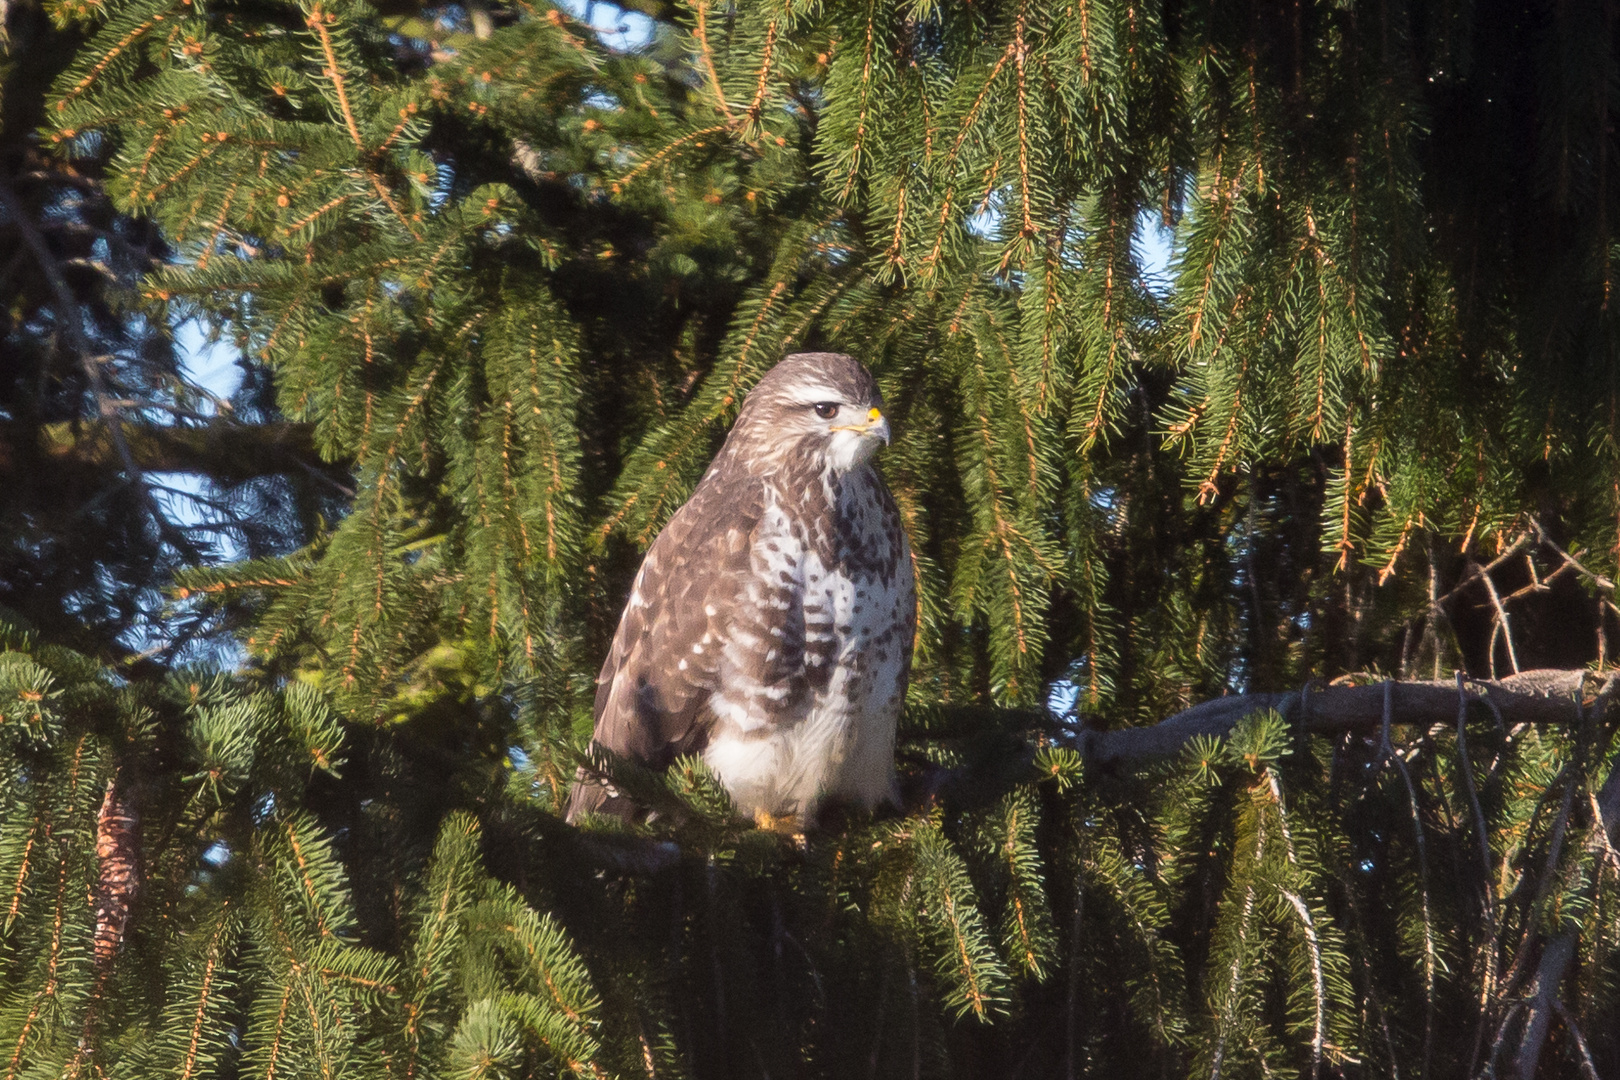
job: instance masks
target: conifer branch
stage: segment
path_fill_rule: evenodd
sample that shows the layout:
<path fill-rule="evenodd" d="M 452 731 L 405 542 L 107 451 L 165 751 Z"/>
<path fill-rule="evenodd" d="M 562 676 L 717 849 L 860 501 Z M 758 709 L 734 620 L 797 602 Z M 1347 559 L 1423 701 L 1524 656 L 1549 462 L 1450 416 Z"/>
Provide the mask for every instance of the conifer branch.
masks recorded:
<path fill-rule="evenodd" d="M 1529 1012 L 1515 1057 L 1515 1067 L 1520 1080 L 1534 1080 L 1540 1055 L 1553 1013 L 1562 1007 L 1561 990 L 1566 970 L 1574 958 L 1583 928 L 1580 924 L 1570 925 L 1566 922 L 1560 932 L 1544 945 L 1528 1001 Z M 1596 813 L 1592 827 L 1610 848 L 1620 837 L 1620 763 L 1617 763 L 1594 798 Z M 1553 872 L 1561 854 L 1563 837 L 1578 777 L 1570 774 L 1566 779 L 1561 809 L 1555 822 L 1544 871 L 1531 910 L 1539 910 L 1554 883 Z M 1596 695 L 1596 703 L 1606 703 L 1620 683 L 1620 675 L 1610 675 Z M 1532 928 L 1525 933 L 1526 945 L 1535 934 Z"/>
<path fill-rule="evenodd" d="M 1210 243 L 1209 253 L 1202 268 L 1202 280 L 1195 299 L 1190 306 L 1191 311 L 1186 346 L 1189 352 L 1196 349 L 1200 341 L 1207 309 L 1217 278 L 1217 265 L 1223 240 L 1231 219 L 1236 199 L 1226 193 L 1221 170 L 1222 162 L 1218 154 L 1213 166 L 1213 176 L 1205 198 L 1215 203 L 1219 211 Z M 1240 178 L 1247 167 L 1246 163 L 1239 167 L 1238 174 Z"/>
<path fill-rule="evenodd" d="M 611 183 L 611 190 L 617 193 L 630 183 L 638 176 L 673 154 L 676 149 L 688 142 L 727 131 L 727 124 L 718 124 L 689 132 L 668 143 L 650 157 L 645 158 L 634 167 Z"/>
<path fill-rule="evenodd" d="M 320 4 L 315 3 L 305 24 L 317 34 L 325 60 L 324 73 L 331 82 L 338 100 L 340 114 L 357 151 L 362 156 L 367 152 L 347 93 L 346 82 L 342 73 L 328 27 L 327 22 L 336 20 L 336 15 L 324 12 Z"/>
<path fill-rule="evenodd" d="M 762 57 L 758 73 L 755 95 L 746 110 L 746 114 L 750 122 L 754 124 L 760 123 L 771 71 L 778 30 L 778 21 L 774 19 L 768 22 Z"/>
<path fill-rule="evenodd" d="M 69 102 L 90 88 L 101 74 L 123 53 L 155 26 L 163 21 L 171 10 L 166 6 L 132 28 L 92 65 L 88 73 L 71 86 L 56 104 L 57 111 L 63 111 Z"/>
<path fill-rule="evenodd" d="M 226 192 L 217 218 L 211 228 L 211 236 L 203 246 L 197 262 L 197 270 L 200 272 L 206 269 L 208 263 L 225 232 L 232 204 L 241 184 L 240 179 L 230 185 Z M 261 168 L 266 156 L 261 154 Z"/>
<path fill-rule="evenodd" d="M 209 1007 L 213 1000 L 217 971 L 222 961 L 234 920 L 232 916 L 228 914 L 222 917 L 205 953 L 201 983 L 197 993 L 197 1003 L 188 1038 L 188 1044 L 181 1065 L 180 1080 L 190 1080 L 198 1068 L 200 1054 L 206 1033 L 205 1024 Z"/>
<path fill-rule="evenodd" d="M 403 212 L 394 198 L 382 181 L 370 168 L 363 168 L 364 175 L 378 196 L 393 215 L 406 229 L 415 240 L 419 241 L 423 239 L 423 235 Z"/>
<path fill-rule="evenodd" d="M 1301 723 L 1299 692 L 1232 695 L 1195 705 L 1153 726 L 1081 733 L 1080 744 L 1085 757 L 1102 762 L 1127 762 L 1172 756 L 1197 736 L 1225 737 L 1245 717 L 1273 709 L 1291 723 Z M 1468 686 L 1486 703 L 1496 708 L 1510 724 L 1567 725 L 1578 721 L 1574 695 L 1590 691 L 1589 671 L 1537 670 L 1495 681 L 1468 681 Z M 1320 734 L 1379 728 L 1383 722 L 1383 679 L 1375 684 L 1313 688 L 1303 723 L 1304 730 Z M 1458 698 L 1454 681 L 1389 681 L 1392 723 L 1425 727 L 1454 724 Z"/>
<path fill-rule="evenodd" d="M 860 94 L 860 106 L 855 130 L 851 139 L 848 153 L 849 165 L 847 177 L 837 201 L 841 204 L 847 202 L 861 172 L 862 155 L 865 151 L 865 140 L 872 93 L 872 69 L 876 44 L 877 0 L 867 0 L 865 21 L 865 38 L 861 73 L 859 78 Z"/>
<path fill-rule="evenodd" d="M 991 90 L 1007 60 L 1016 56 L 1017 42 L 1014 41 L 999 55 L 979 91 L 965 113 L 946 160 L 947 167 L 954 164 L 963 145 L 972 132 L 979 111 L 989 99 Z"/>
<path fill-rule="evenodd" d="M 891 266 L 902 267 L 905 261 L 902 251 L 903 230 L 906 212 L 907 192 L 906 175 L 903 171 L 897 178 L 897 201 L 895 221 L 889 246 L 882 256 L 883 260 Z"/>
<path fill-rule="evenodd" d="M 1041 362 L 1034 396 L 1037 410 L 1044 413 L 1051 401 L 1057 365 L 1057 334 L 1053 331 L 1057 316 L 1063 305 L 1059 286 L 1062 276 L 1061 263 L 1069 227 L 1069 219 L 1065 216 L 1043 246 L 1042 312 L 1041 329 Z M 1105 268 L 1106 279 L 1102 323 L 1106 327 L 1110 321 L 1112 294 L 1112 261 Z M 1112 361 L 1115 354 L 1111 348 L 1108 372 L 1105 378 L 1112 383 Z M 1089 450 L 1092 442 L 1084 441 L 1083 449 Z M 1111 218 L 1109 232 L 1111 238 L 1113 223 Z"/>
<path fill-rule="evenodd" d="M 35 813 L 31 814 L 27 836 L 23 844 L 15 878 L 10 889 L 10 898 L 3 923 L 0 923 L 0 933 L 8 935 L 19 913 L 27 891 L 28 882 L 33 865 L 34 848 L 39 841 L 41 830 L 49 827 L 40 821 L 38 814 L 42 808 L 36 808 Z"/>
<path fill-rule="evenodd" d="M 186 164 L 177 170 L 148 193 L 148 200 L 155 200 L 185 179 L 211 157 L 219 147 L 219 143 L 207 141 L 208 137 L 205 132 L 201 138 L 205 141 L 202 149 L 190 157 Z M 183 232 L 176 238 L 184 240 Z M 189 214 L 186 220 L 190 221 Z"/>
<path fill-rule="evenodd" d="M 1215 497 L 1219 491 L 1217 482 L 1240 432 L 1240 423 L 1242 416 L 1243 397 L 1249 368 L 1249 359 L 1245 357 L 1238 370 L 1226 429 L 1215 452 L 1213 461 L 1206 476 L 1198 487 L 1198 500 L 1201 504 Z M 1211 357 L 1225 344 L 1228 327 L 1223 327 Z M 1240 294 L 1237 307 L 1246 299 L 1246 294 Z M 1237 312 L 1236 306 L 1232 315 L 1235 320 Z"/>
<path fill-rule="evenodd" d="M 1028 125 L 1028 102 L 1026 72 L 1027 47 L 1025 41 L 1027 18 L 1025 7 L 1022 3 L 1015 19 L 1013 45 L 1016 73 L 1016 110 L 1022 219 L 1019 236 L 1026 241 L 1039 235 L 1031 203 L 1031 152 Z"/>
<path fill-rule="evenodd" d="M 47 948 L 43 987 L 30 997 L 29 1009 L 20 1028 L 17 1040 L 3 1080 L 14 1080 L 27 1063 L 25 1055 L 46 1003 L 58 997 L 62 987 L 58 972 L 62 957 L 62 940 L 65 922 L 64 906 L 69 880 L 69 861 L 63 858 L 59 861 L 58 880 L 50 943 Z M 45 840 L 49 842 L 51 829 L 47 826 Z"/>
<path fill-rule="evenodd" d="M 273 1037 L 268 1048 L 262 1073 L 264 1080 L 275 1080 L 285 1044 L 289 1041 L 288 1021 L 294 989 L 290 983 L 282 987 L 274 1021 L 272 1025 Z"/>
<path fill-rule="evenodd" d="M 709 42 L 707 30 L 707 21 L 708 5 L 707 0 L 692 0 L 695 16 L 695 24 L 694 35 L 699 45 L 699 51 L 718 109 L 726 118 L 728 124 L 734 119 L 726 99 L 724 89 L 714 62 L 713 51 Z"/>
<path fill-rule="evenodd" d="M 346 192 L 335 197 L 315 208 L 302 217 L 284 226 L 282 230 L 283 235 L 290 237 L 294 236 L 316 220 L 357 196 L 356 192 Z"/>
<path fill-rule="evenodd" d="M 1311 1080 L 1319 1077 L 1326 1038 L 1327 1010 L 1327 996 L 1322 951 L 1315 922 L 1305 901 L 1298 893 L 1285 889 L 1279 892 L 1297 914 L 1307 943 L 1311 966 L 1311 980 L 1313 1008 L 1311 1030 Z"/>
<path fill-rule="evenodd" d="M 1214 987 L 1216 1014 L 1214 1018 L 1216 1028 L 1208 1080 L 1221 1080 L 1227 1045 L 1241 1019 L 1242 1004 L 1241 997 L 1257 896 L 1257 885 L 1254 879 L 1264 849 L 1265 831 L 1263 820 L 1254 825 L 1253 849 L 1244 856 L 1246 879 L 1242 886 L 1242 897 L 1234 917 L 1221 919 L 1222 929 L 1229 921 L 1231 941 L 1224 982 Z"/>

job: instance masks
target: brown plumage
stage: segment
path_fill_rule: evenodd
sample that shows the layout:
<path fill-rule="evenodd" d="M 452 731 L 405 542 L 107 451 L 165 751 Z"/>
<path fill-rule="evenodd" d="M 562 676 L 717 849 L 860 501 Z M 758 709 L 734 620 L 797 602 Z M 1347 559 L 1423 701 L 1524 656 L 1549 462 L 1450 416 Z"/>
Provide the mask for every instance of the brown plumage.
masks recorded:
<path fill-rule="evenodd" d="M 903 702 L 915 624 L 915 594 L 909 550 L 894 501 L 868 461 L 890 434 L 877 385 L 861 364 L 841 354 L 807 353 L 784 358 L 750 393 L 721 452 L 685 505 L 678 510 L 647 552 L 597 684 L 595 741 L 613 752 L 662 768 L 680 754 L 700 754 L 726 785 L 740 813 L 803 822 L 826 795 L 869 808 L 893 795 L 893 732 Z M 580 775 L 570 796 L 569 820 L 587 812 L 632 816 L 637 809 L 600 777 Z"/>

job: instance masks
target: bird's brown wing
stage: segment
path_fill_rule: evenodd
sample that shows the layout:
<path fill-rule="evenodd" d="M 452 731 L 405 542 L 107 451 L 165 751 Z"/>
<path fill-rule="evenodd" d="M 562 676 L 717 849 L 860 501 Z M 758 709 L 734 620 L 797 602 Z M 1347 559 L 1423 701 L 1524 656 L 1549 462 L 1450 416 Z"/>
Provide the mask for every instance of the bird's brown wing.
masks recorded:
<path fill-rule="evenodd" d="M 710 475 L 669 522 L 648 550 L 599 677 L 595 708 L 594 741 L 613 753 L 662 768 L 680 754 L 700 752 L 707 740 L 706 705 L 721 683 L 724 630 L 747 587 L 753 534 L 762 513 L 763 493 L 757 481 L 724 482 L 723 476 Z M 634 807 L 598 779 L 582 774 L 574 786 L 567 815 L 571 821 L 585 811 L 629 816 Z"/>

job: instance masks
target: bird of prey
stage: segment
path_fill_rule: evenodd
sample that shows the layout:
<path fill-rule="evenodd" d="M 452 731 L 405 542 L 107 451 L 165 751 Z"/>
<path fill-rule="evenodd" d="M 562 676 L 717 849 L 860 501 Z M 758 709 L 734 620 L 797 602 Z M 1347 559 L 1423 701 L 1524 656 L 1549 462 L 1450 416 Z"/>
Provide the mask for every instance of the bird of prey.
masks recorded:
<path fill-rule="evenodd" d="M 594 740 L 616 754 L 662 768 L 682 754 L 699 754 L 726 787 L 737 811 L 768 827 L 802 830 L 825 797 L 868 809 L 895 798 L 893 743 L 908 679 L 916 619 L 915 585 L 910 551 L 894 499 L 869 462 L 891 436 L 879 391 L 870 373 L 853 358 L 830 352 L 786 356 L 749 392 L 723 448 L 692 494 L 652 543 L 639 570 L 597 685 Z M 633 818 L 640 811 L 605 778 L 580 770 L 567 811 L 570 822 L 587 812 Z"/>

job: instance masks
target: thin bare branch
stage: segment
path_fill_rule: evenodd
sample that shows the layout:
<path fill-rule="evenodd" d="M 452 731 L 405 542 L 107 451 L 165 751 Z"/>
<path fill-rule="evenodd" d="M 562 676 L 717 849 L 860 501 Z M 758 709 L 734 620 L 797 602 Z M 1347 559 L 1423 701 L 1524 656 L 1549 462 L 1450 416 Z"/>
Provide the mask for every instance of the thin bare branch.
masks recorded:
<path fill-rule="evenodd" d="M 1481 897 L 1485 918 L 1484 938 L 1480 951 L 1483 978 L 1479 994 L 1480 1018 L 1476 1031 L 1470 1070 L 1477 1061 L 1484 1039 L 1486 1018 L 1497 988 L 1499 927 L 1497 919 L 1492 880 L 1493 861 L 1491 857 L 1488 828 L 1478 796 L 1467 745 L 1466 724 L 1469 701 L 1463 673 L 1459 671 L 1456 675 L 1458 699 L 1457 744 L 1462 773 L 1479 841 L 1481 865 Z M 1500 728 L 1500 716 L 1498 712 L 1497 719 Z"/>
<path fill-rule="evenodd" d="M 1489 563 L 1482 566 L 1472 561 L 1462 579 L 1448 591 L 1433 601 L 1434 606 L 1442 605 L 1457 596 L 1480 575 L 1487 575 L 1509 562 L 1530 540 L 1528 535 L 1521 534 L 1507 549 Z"/>
<path fill-rule="evenodd" d="M 1515 1069 L 1520 1080 L 1533 1080 L 1557 999 L 1557 992 L 1564 972 L 1574 955 L 1578 935 L 1572 930 L 1566 930 L 1549 942 L 1542 953 L 1524 1032 L 1515 1061 Z"/>
<path fill-rule="evenodd" d="M 1559 1006 L 1558 989 L 1575 954 L 1579 939 L 1579 926 L 1568 926 L 1547 943 L 1542 952 L 1530 1003 L 1530 1012 L 1514 1063 L 1520 1080 L 1533 1080 L 1552 1014 Z M 1607 778 L 1596 799 L 1599 816 L 1598 827 L 1611 844 L 1620 829 L 1620 766 L 1616 766 Z M 1542 891 L 1546 890 L 1561 844 L 1562 832 L 1576 779 L 1569 777 L 1564 808 L 1556 827 Z M 1598 695 L 1599 702 L 1604 701 L 1613 691 L 1617 679 L 1610 677 Z"/>
<path fill-rule="evenodd" d="M 1549 548 L 1563 560 L 1566 564 L 1585 577 L 1607 595 L 1612 596 L 1616 588 L 1615 583 L 1603 575 L 1589 569 L 1549 537 L 1537 519 L 1533 517 L 1530 520 L 1539 542 Z"/>
<path fill-rule="evenodd" d="M 1561 1000 L 1554 1000 L 1553 1005 L 1574 1040 L 1580 1059 L 1582 1073 L 1586 1080 L 1600 1080 L 1585 1039 L 1575 1018 Z"/>
<path fill-rule="evenodd" d="M 1496 625 L 1505 641 L 1510 665 L 1514 674 L 1518 674 L 1520 669 L 1517 659 L 1509 618 L 1492 578 L 1488 572 L 1480 575 L 1495 610 Z M 1493 675 L 1495 671 L 1494 648 L 1495 634 L 1493 630 L 1490 661 Z"/>
<path fill-rule="evenodd" d="M 1383 684 L 1380 758 L 1393 763 L 1406 788 L 1414 831 L 1418 867 L 1423 926 L 1425 1010 L 1423 1053 L 1419 1074 L 1421 1078 L 1428 1078 L 1432 1058 L 1435 1027 L 1435 983 L 1440 960 L 1435 942 L 1431 909 L 1426 836 L 1416 789 L 1403 756 L 1394 750 L 1389 736 L 1393 718 L 1393 680 Z"/>

